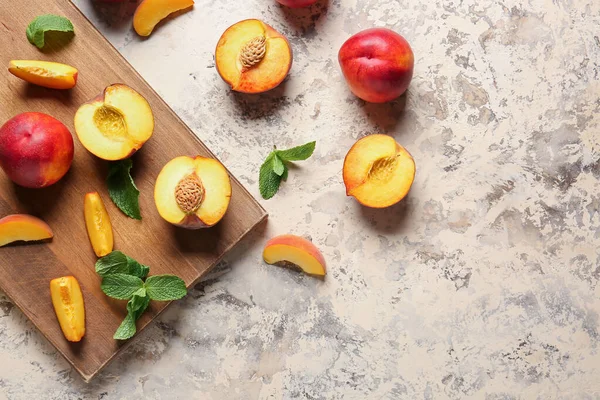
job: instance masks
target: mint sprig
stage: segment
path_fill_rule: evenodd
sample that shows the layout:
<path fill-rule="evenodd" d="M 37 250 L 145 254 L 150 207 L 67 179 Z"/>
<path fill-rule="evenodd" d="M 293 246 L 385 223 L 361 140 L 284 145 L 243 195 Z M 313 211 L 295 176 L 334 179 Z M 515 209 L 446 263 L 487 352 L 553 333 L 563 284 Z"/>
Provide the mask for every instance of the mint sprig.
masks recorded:
<path fill-rule="evenodd" d="M 45 46 L 45 33 L 49 31 L 54 31 L 66 33 L 74 33 L 74 28 L 70 20 L 61 16 L 47 14 L 45 15 L 41 15 L 35 18 L 28 26 L 26 30 L 26 35 L 30 43 L 41 49 Z"/>
<path fill-rule="evenodd" d="M 147 277 L 150 268 L 118 251 L 114 251 L 106 256 L 99 259 L 96 263 L 96 271 L 102 278 L 101 289 L 107 296 L 121 300 L 128 300 L 127 307 L 127 315 L 113 336 L 117 340 L 127 340 L 136 334 L 136 322 L 147 309 L 151 300 L 168 301 L 180 299 L 187 294 L 187 289 L 184 281 L 179 277 L 172 275 L 158 275 Z"/>
<path fill-rule="evenodd" d="M 288 176 L 288 168 L 287 163 L 295 161 L 307 160 L 313 153 L 317 142 L 313 141 L 287 150 L 278 150 L 276 149 L 269 154 L 260 168 L 259 177 L 259 188 L 261 195 L 264 199 L 271 199 L 277 192 L 282 180 L 286 181 Z"/>
<path fill-rule="evenodd" d="M 142 220 L 139 204 L 139 195 L 140 193 L 133 180 L 130 173 L 133 163 L 131 159 L 126 159 L 109 163 L 109 170 L 107 180 L 108 191 L 111 199 L 118 208 L 125 214 L 131 218 L 139 220 Z"/>

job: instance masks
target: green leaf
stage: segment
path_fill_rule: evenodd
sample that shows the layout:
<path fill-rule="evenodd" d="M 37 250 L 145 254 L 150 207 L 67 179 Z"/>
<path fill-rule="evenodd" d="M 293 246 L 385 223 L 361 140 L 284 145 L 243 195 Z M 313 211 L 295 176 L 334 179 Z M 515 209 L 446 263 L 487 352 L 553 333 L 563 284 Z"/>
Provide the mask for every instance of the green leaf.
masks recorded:
<path fill-rule="evenodd" d="M 129 258 L 119 251 L 114 251 L 96 261 L 95 268 L 97 273 L 101 276 L 105 276 L 113 274 L 128 274 L 129 272 L 128 262 L 127 259 Z"/>
<path fill-rule="evenodd" d="M 136 328 L 134 316 L 132 313 L 128 313 L 115 333 L 113 338 L 117 340 L 126 340 L 134 336 L 136 332 Z"/>
<path fill-rule="evenodd" d="M 280 157 L 279 158 L 276 154 L 273 158 L 273 170 L 278 176 L 282 176 L 286 168 L 286 167 Z"/>
<path fill-rule="evenodd" d="M 139 220 L 142 219 L 139 206 L 139 192 L 130 174 L 133 163 L 131 159 L 126 159 L 109 163 L 109 170 L 107 180 L 108 189 L 110 198 L 121 211 L 131 218 Z"/>
<path fill-rule="evenodd" d="M 150 299 L 147 293 L 145 288 L 141 288 L 134 293 L 132 297 L 129 301 L 127 305 L 127 309 L 129 313 L 133 314 L 135 320 L 137 321 L 145 311 L 150 303 Z"/>
<path fill-rule="evenodd" d="M 145 283 L 145 287 L 148 295 L 152 300 L 165 301 L 176 300 L 184 297 L 187 293 L 185 282 L 179 277 L 171 275 L 157 275 L 148 277 Z"/>
<path fill-rule="evenodd" d="M 276 193 L 278 191 L 281 180 L 281 176 L 277 175 L 274 170 L 273 161 L 275 157 L 275 153 L 273 151 L 267 158 L 263 164 L 260 169 L 259 178 L 259 188 L 261 195 L 264 199 L 269 199 L 273 197 Z"/>
<path fill-rule="evenodd" d="M 299 161 L 308 159 L 313 153 L 315 149 L 316 143 L 315 141 L 299 146 L 286 150 L 276 150 L 276 155 L 283 161 Z"/>
<path fill-rule="evenodd" d="M 102 277 L 101 289 L 107 296 L 121 300 L 128 300 L 140 289 L 144 287 L 144 282 L 139 278 L 135 276 L 124 274 L 113 274 Z"/>
<path fill-rule="evenodd" d="M 35 18 L 28 26 L 26 30 L 26 34 L 29 41 L 41 50 L 45 44 L 45 33 L 49 31 L 55 31 L 59 32 L 72 33 L 74 32 L 74 28 L 71 22 L 67 18 L 60 16 L 47 14 L 45 15 L 41 15 Z"/>
<path fill-rule="evenodd" d="M 141 264 L 128 256 L 126 256 L 127 263 L 128 269 L 128 274 L 139 277 L 139 278 L 144 279 L 148 275 L 149 271 L 149 267 Z"/>

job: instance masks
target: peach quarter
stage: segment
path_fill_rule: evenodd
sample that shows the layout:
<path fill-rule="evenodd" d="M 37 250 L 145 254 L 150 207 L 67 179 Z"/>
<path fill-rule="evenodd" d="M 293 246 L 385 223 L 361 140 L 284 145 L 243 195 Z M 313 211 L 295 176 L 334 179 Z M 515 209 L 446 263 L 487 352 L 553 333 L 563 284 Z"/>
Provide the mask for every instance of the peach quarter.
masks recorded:
<path fill-rule="evenodd" d="M 194 5 L 194 0 L 143 0 L 138 6 L 135 12 L 133 20 L 133 27 L 137 34 L 141 36 L 149 36 L 159 22 L 167 17 L 174 12 L 185 9 Z"/>
<path fill-rule="evenodd" d="M 13 214 L 0 219 L 0 247 L 18 241 L 37 241 L 49 239 L 53 238 L 53 233 L 50 227 L 45 222 L 38 218 L 27 214 Z"/>
<path fill-rule="evenodd" d="M 83 295 L 78 281 L 72 275 L 54 279 L 50 283 L 50 289 L 53 306 L 61 329 L 66 339 L 71 342 L 79 342 L 85 334 L 85 311 Z"/>
<path fill-rule="evenodd" d="M 84 216 L 89 239 L 93 249 L 97 257 L 102 257 L 112 252 L 114 243 L 112 225 L 108 213 L 98 192 L 86 193 L 84 200 Z"/>
<path fill-rule="evenodd" d="M 155 204 L 161 217 L 171 224 L 189 229 L 197 229 L 211 227 L 220 221 L 227 211 L 230 201 L 232 190 L 229 176 L 224 166 L 218 161 L 213 158 L 180 156 L 175 158 L 166 164 L 161 171 L 156 181 L 154 194 Z"/>
<path fill-rule="evenodd" d="M 263 258 L 267 264 L 274 264 L 282 262 L 288 262 L 297 266 L 306 273 L 311 275 L 322 276 L 326 276 L 326 263 L 322 254 L 314 244 L 308 240 L 296 235 L 287 234 L 275 237 L 268 241 L 263 251 Z"/>
<path fill-rule="evenodd" d="M 217 44 L 215 57 L 217 70 L 223 80 L 231 86 L 232 90 L 245 93 L 261 93 L 277 87 L 285 78 L 288 74 L 292 64 L 292 51 L 288 41 L 285 37 L 276 31 L 272 27 L 257 19 L 249 19 L 237 23 L 228 28 L 223 34 Z"/>
<path fill-rule="evenodd" d="M 141 148 L 147 140 L 151 138 L 154 128 L 154 117 L 149 104 L 144 97 L 130 87 L 123 84 L 114 84 L 107 87 L 102 94 L 80 106 L 75 115 L 74 122 L 76 134 L 84 147 L 93 154 L 102 159 L 112 161 L 128 158 Z"/>
<path fill-rule="evenodd" d="M 77 84 L 78 69 L 68 65 L 54 62 L 31 60 L 10 60 L 8 71 L 13 75 L 27 82 L 40 86 L 53 89 L 71 89 Z"/>
<path fill-rule="evenodd" d="M 374 208 L 384 208 L 392 205 L 403 199 L 408 193 L 414 180 L 416 168 L 414 160 L 408 151 L 396 142 L 392 137 L 381 134 L 375 134 L 364 137 L 355 143 L 346 156 L 343 167 L 343 178 L 348 196 L 353 196 L 363 205 Z"/>

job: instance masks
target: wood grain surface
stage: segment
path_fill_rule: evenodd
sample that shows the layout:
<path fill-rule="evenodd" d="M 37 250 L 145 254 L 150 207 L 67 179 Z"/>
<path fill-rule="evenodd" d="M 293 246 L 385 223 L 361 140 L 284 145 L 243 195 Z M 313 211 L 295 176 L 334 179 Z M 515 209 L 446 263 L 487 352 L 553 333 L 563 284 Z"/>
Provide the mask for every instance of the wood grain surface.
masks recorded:
<path fill-rule="evenodd" d="M 70 172 L 60 181 L 49 188 L 33 190 L 14 186 L 0 170 L 0 217 L 14 213 L 28 213 L 43 218 L 52 228 L 56 236 L 51 243 L 0 247 L 0 287 L 83 377 L 87 382 L 127 345 L 116 341 L 111 338 L 125 315 L 125 304 L 107 298 L 99 288 L 100 280 L 94 271 L 95 256 L 88 240 L 83 215 L 83 201 L 86 192 L 97 191 L 101 194 L 112 220 L 115 237 L 115 248 L 151 267 L 151 275 L 167 273 L 178 274 L 190 288 L 241 238 L 266 217 L 266 213 L 236 179 L 232 177 L 233 192 L 229 210 L 223 220 L 213 228 L 197 231 L 187 231 L 170 225 L 161 219 L 156 210 L 153 199 L 154 182 L 161 168 L 172 158 L 181 155 L 200 155 L 214 157 L 189 129 L 79 11 L 67 0 L 0 1 L 0 66 L 7 66 L 10 59 L 36 59 L 63 62 L 80 69 L 77 87 L 67 91 L 50 90 L 28 84 L 9 74 L 6 68 L 0 68 L 0 125 L 17 114 L 28 111 L 44 112 L 62 121 L 74 134 L 75 156 Z M 109 200 L 105 183 L 107 163 L 94 157 L 81 146 L 74 133 L 73 118 L 79 105 L 101 93 L 105 86 L 118 82 L 127 84 L 142 94 L 151 105 L 155 118 L 155 134 L 134 157 L 133 175 L 141 194 L 140 199 L 143 221 L 135 221 L 124 216 Z M 78 279 L 84 294 L 87 317 L 85 338 L 79 344 L 70 344 L 63 337 L 51 304 L 49 285 L 51 279 L 72 274 Z M 27 41 L 25 31 L 29 22 L 38 15 L 47 13 L 64 15 L 74 23 L 76 34 L 68 44 L 39 50 Z M 138 332 L 150 323 L 168 304 L 153 302 L 150 309 L 138 323 Z"/>

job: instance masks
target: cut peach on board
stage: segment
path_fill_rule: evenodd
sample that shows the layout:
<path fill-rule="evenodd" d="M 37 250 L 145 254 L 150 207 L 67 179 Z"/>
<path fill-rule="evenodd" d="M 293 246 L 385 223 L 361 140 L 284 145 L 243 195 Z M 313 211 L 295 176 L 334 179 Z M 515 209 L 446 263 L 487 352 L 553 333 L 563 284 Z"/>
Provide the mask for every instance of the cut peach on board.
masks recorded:
<path fill-rule="evenodd" d="M 174 225 L 189 229 L 195 229 L 211 227 L 220 221 L 228 209 L 232 190 L 229 176 L 226 170 L 220 162 L 212 158 L 180 156 L 168 162 L 161 171 L 156 181 L 154 195 L 156 207 L 162 218 Z"/>
<path fill-rule="evenodd" d="M 374 134 L 364 137 L 355 143 L 348 153 L 344 161 L 343 172 L 343 178 L 348 196 L 353 196 L 363 205 L 374 208 L 384 208 L 392 205 L 403 199 L 409 191 L 413 182 L 415 174 L 415 163 L 409 152 L 395 141 L 392 137 L 381 134 Z"/>
<path fill-rule="evenodd" d="M 85 310 L 82 292 L 78 281 L 72 276 L 68 276 L 54 279 L 50 283 L 50 289 L 53 306 L 62 331 L 67 340 L 73 342 L 79 342 L 85 334 Z"/>
<path fill-rule="evenodd" d="M 54 62 L 31 60 L 10 60 L 8 71 L 15 76 L 28 82 L 43 87 L 54 89 L 71 89 L 77 84 L 78 69 L 68 65 Z"/>
<path fill-rule="evenodd" d="M 194 5 L 194 0 L 143 0 L 138 6 L 135 12 L 133 20 L 133 27 L 137 34 L 141 36 L 149 36 L 159 22 L 174 12 L 190 7 Z"/>
<path fill-rule="evenodd" d="M 267 91 L 276 87 L 285 79 L 292 65 L 292 50 L 286 38 L 264 22 L 254 19 L 249 19 L 234 24 L 225 31 L 217 44 L 215 57 L 217 70 L 224 81 L 228 83 L 234 91 L 249 93 L 259 93 Z"/>
<path fill-rule="evenodd" d="M 19 241 L 37 241 L 49 239 L 53 237 L 53 233 L 50 227 L 45 222 L 38 218 L 27 214 L 13 214 L 0 219 L 0 246 Z"/>
<path fill-rule="evenodd" d="M 325 260 L 321 253 L 311 241 L 298 236 L 288 234 L 275 237 L 268 241 L 263 251 L 263 259 L 269 264 L 274 264 L 284 262 L 292 263 L 300 268 L 306 273 L 311 275 L 324 276 L 326 273 L 326 265 Z"/>
<path fill-rule="evenodd" d="M 112 252 L 114 242 L 111 221 L 100 195 L 96 192 L 85 194 L 84 203 L 84 214 L 87 231 L 93 249 L 97 257 L 102 257 Z"/>
<path fill-rule="evenodd" d="M 144 97 L 133 89 L 123 84 L 114 84 L 107 87 L 102 94 L 80 106 L 75 115 L 74 123 L 77 136 L 84 147 L 93 154 L 102 159 L 109 160 L 121 160 L 129 157 L 142 147 L 145 142 L 151 138 L 154 128 L 154 117 L 149 104 Z"/>

